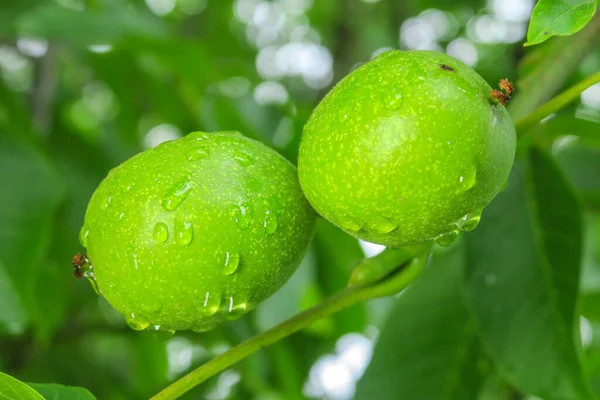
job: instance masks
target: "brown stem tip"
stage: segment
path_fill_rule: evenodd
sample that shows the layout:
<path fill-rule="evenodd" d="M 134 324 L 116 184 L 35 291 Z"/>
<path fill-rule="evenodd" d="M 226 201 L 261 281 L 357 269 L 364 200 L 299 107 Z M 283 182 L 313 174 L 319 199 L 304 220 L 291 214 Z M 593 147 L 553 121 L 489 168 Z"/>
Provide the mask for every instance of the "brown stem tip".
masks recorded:
<path fill-rule="evenodd" d="M 498 85 L 500 90 L 493 89 L 491 92 L 491 96 L 501 104 L 506 105 L 510 101 L 511 97 L 515 90 L 514 85 L 507 79 L 500 80 Z"/>

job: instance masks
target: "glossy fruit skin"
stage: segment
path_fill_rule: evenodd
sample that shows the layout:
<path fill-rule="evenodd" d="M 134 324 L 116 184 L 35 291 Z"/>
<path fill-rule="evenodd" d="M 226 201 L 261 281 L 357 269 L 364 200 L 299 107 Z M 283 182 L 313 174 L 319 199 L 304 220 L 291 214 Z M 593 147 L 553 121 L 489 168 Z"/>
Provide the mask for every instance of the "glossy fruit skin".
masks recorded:
<path fill-rule="evenodd" d="M 315 213 L 301 192 L 295 167 L 272 149 L 234 132 L 208 134 L 197 132 L 140 153 L 112 170 L 93 194 L 87 210 L 80 238 L 87 250 L 99 290 L 112 306 L 125 315 L 130 325 L 136 329 L 178 330 L 191 329 L 202 331 L 210 329 L 225 320 L 238 318 L 280 288 L 296 269 L 304 255 L 313 232 Z"/>
<path fill-rule="evenodd" d="M 357 69 L 341 81 L 316 108 L 304 129 L 299 152 L 298 169 L 302 189 L 313 207 L 324 217 L 356 237 L 372 242 L 395 247 L 423 243 L 437 238 L 455 236 L 462 217 L 469 221 L 467 229 L 474 228 L 481 210 L 494 198 L 507 180 L 514 160 L 516 145 L 516 136 L 513 123 L 506 109 L 490 96 L 491 87 L 471 68 L 444 54 L 428 51 L 389 51 Z"/>

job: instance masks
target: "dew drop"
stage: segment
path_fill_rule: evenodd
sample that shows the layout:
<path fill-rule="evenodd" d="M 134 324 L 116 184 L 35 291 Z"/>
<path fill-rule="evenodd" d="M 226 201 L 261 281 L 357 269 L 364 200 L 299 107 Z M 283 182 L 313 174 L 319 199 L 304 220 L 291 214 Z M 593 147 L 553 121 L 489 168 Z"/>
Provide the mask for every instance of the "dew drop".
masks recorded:
<path fill-rule="evenodd" d="M 221 300 L 219 295 L 212 294 L 207 291 L 202 302 L 201 310 L 201 314 L 206 317 L 213 316 L 219 309 L 221 305 Z"/>
<path fill-rule="evenodd" d="M 215 328 L 218 324 L 219 323 L 211 322 L 209 323 L 207 323 L 196 326 L 190 330 L 197 333 L 202 333 L 207 332 Z"/>
<path fill-rule="evenodd" d="M 401 93 L 397 93 L 389 99 L 387 101 L 384 106 L 389 110 L 395 110 L 399 109 L 402 104 L 402 97 Z"/>
<path fill-rule="evenodd" d="M 475 186 L 477 178 L 476 177 L 476 168 L 469 168 L 471 169 L 466 169 L 462 171 L 458 178 L 458 183 L 461 191 L 465 191 L 469 190 Z"/>
<path fill-rule="evenodd" d="M 186 137 L 189 139 L 199 141 L 207 139 L 209 136 L 207 133 L 199 131 L 198 131 L 190 133 Z"/>
<path fill-rule="evenodd" d="M 163 222 L 159 222 L 155 224 L 153 232 L 153 236 L 156 241 L 160 243 L 164 243 L 168 238 L 169 234 L 167 225 Z"/>
<path fill-rule="evenodd" d="M 357 232 L 362 229 L 362 225 L 359 222 L 349 215 L 345 214 L 342 214 L 338 216 L 339 225 L 340 224 L 342 228 L 350 232 Z"/>
<path fill-rule="evenodd" d="M 225 317 L 230 320 L 234 320 L 239 318 L 246 313 L 248 306 L 246 300 L 238 296 L 229 296 L 224 299 L 223 310 Z"/>
<path fill-rule="evenodd" d="M 168 211 L 173 211 L 186 199 L 190 192 L 193 186 L 191 181 L 186 180 L 176 184 L 169 189 L 162 202 L 163 208 Z"/>
<path fill-rule="evenodd" d="M 222 271 L 226 275 L 230 275 L 234 273 L 237 269 L 239 265 L 240 260 L 240 256 L 239 253 L 235 252 L 226 252 L 225 255 L 225 259 Z"/>
<path fill-rule="evenodd" d="M 166 341 L 173 337 L 175 333 L 175 330 L 171 330 L 163 328 L 159 325 L 154 325 L 147 328 L 147 330 L 151 332 L 154 339 L 160 341 Z"/>
<path fill-rule="evenodd" d="M 88 229 L 84 226 L 81 230 L 79 235 L 79 239 L 80 243 L 82 246 L 87 248 L 88 244 L 89 229 Z"/>
<path fill-rule="evenodd" d="M 157 316 L 161 311 L 163 307 L 162 302 L 158 298 L 154 297 L 149 297 L 146 301 L 146 303 L 140 305 L 140 308 L 144 315 L 151 319 Z"/>
<path fill-rule="evenodd" d="M 93 266 L 92 264 L 88 264 L 83 274 L 83 278 L 84 277 L 88 280 L 96 294 L 100 296 L 102 296 L 102 292 L 98 286 L 95 274 L 93 270 Z"/>
<path fill-rule="evenodd" d="M 113 196 L 108 196 L 105 203 L 104 207 L 107 208 L 111 205 L 113 198 Z"/>
<path fill-rule="evenodd" d="M 383 218 L 381 219 L 376 221 L 371 225 L 371 229 L 376 232 L 378 233 L 385 234 L 392 232 L 393 230 L 397 228 L 397 225 L 388 219 L 387 218 Z"/>
<path fill-rule="evenodd" d="M 186 155 L 186 160 L 191 162 L 196 161 L 202 159 L 206 159 L 210 156 L 210 152 L 208 148 L 204 147 L 200 147 L 200 148 L 193 149 L 189 151 Z"/>
<path fill-rule="evenodd" d="M 244 202 L 236 206 L 235 211 L 235 216 L 236 222 L 240 230 L 244 230 L 248 228 L 251 224 L 253 215 L 253 205 L 249 202 Z"/>
<path fill-rule="evenodd" d="M 482 209 L 477 209 L 467 214 L 460 219 L 456 224 L 460 230 L 469 232 L 475 229 L 478 225 L 481 219 Z"/>
<path fill-rule="evenodd" d="M 269 210 L 265 211 L 265 216 L 264 220 L 263 225 L 267 234 L 270 235 L 274 233 L 277 229 L 278 225 L 278 219 L 274 212 Z"/>
<path fill-rule="evenodd" d="M 175 223 L 175 239 L 177 243 L 182 246 L 187 246 L 192 242 L 193 236 L 193 226 L 191 222 L 187 222 L 176 218 Z"/>
<path fill-rule="evenodd" d="M 444 247 L 448 247 L 452 245 L 454 243 L 458 236 L 459 232 L 458 230 L 453 230 L 449 232 L 441 235 L 436 239 L 436 243 L 440 246 Z"/>
<path fill-rule="evenodd" d="M 338 114 L 340 122 L 343 122 L 347 120 L 348 118 L 348 110 L 343 108 L 343 109 L 340 110 Z"/>
<path fill-rule="evenodd" d="M 245 153 L 239 151 L 235 151 L 233 157 L 241 166 L 246 167 L 251 165 L 255 163 L 256 160 L 251 156 Z"/>
<path fill-rule="evenodd" d="M 133 329 L 137 331 L 140 331 L 145 329 L 150 325 L 149 322 L 141 318 L 137 317 L 136 317 L 134 313 L 129 314 L 131 315 L 126 316 L 126 321 L 129 326 Z"/>

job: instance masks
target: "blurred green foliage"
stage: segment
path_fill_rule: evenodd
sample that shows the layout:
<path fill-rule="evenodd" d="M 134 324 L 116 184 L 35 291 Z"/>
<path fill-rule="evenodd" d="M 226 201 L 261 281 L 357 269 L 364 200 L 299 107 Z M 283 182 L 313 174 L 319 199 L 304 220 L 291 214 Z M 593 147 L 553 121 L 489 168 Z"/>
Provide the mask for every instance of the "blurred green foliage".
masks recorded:
<path fill-rule="evenodd" d="M 0 370 L 23 381 L 85 387 L 99 399 L 140 399 L 149 397 L 191 369 L 240 342 L 298 313 L 345 287 L 352 268 L 365 256 L 359 242 L 324 221 L 319 221 L 313 244 L 298 272 L 277 294 L 240 320 L 202 334 L 179 332 L 174 337 L 156 338 L 145 332 L 134 332 L 86 283 L 72 278 L 71 257 L 80 250 L 78 235 L 88 199 L 108 170 L 143 149 L 193 131 L 237 130 L 266 143 L 294 162 L 304 122 L 329 88 L 355 67 L 388 48 L 442 50 L 473 65 L 491 84 L 504 77 L 520 83 L 512 112 L 521 116 L 558 90 L 600 70 L 600 48 L 597 31 L 584 30 L 571 38 L 556 38 L 525 51 L 522 46 L 534 1 L 472 0 L 271 0 L 0 0 Z M 368 302 L 332 316 L 252 356 L 186 395 L 191 399 L 350 399 L 369 359 L 373 340 L 379 335 L 372 362 L 356 392 L 356 399 L 513 399 L 536 395 L 549 399 L 586 398 L 589 383 L 600 396 L 600 170 L 600 86 L 594 86 L 576 102 L 537 127 L 523 149 L 508 188 L 485 213 L 480 227 L 448 250 L 436 249 L 433 263 L 420 280 L 400 296 Z M 50 399 L 56 386 L 34 387 Z M 565 61 L 555 62 L 567 47 L 571 52 Z M 532 141 L 538 150 L 527 151 Z"/>

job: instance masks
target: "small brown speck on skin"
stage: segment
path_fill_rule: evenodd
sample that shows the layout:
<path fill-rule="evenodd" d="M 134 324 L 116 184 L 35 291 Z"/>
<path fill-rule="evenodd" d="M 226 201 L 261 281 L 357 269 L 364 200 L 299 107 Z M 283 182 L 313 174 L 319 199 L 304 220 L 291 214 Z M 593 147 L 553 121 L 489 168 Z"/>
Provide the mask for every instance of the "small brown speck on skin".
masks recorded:
<path fill-rule="evenodd" d="M 449 66 L 444 64 L 440 64 L 440 68 L 446 71 L 455 72 L 454 68 L 453 68 Z"/>

